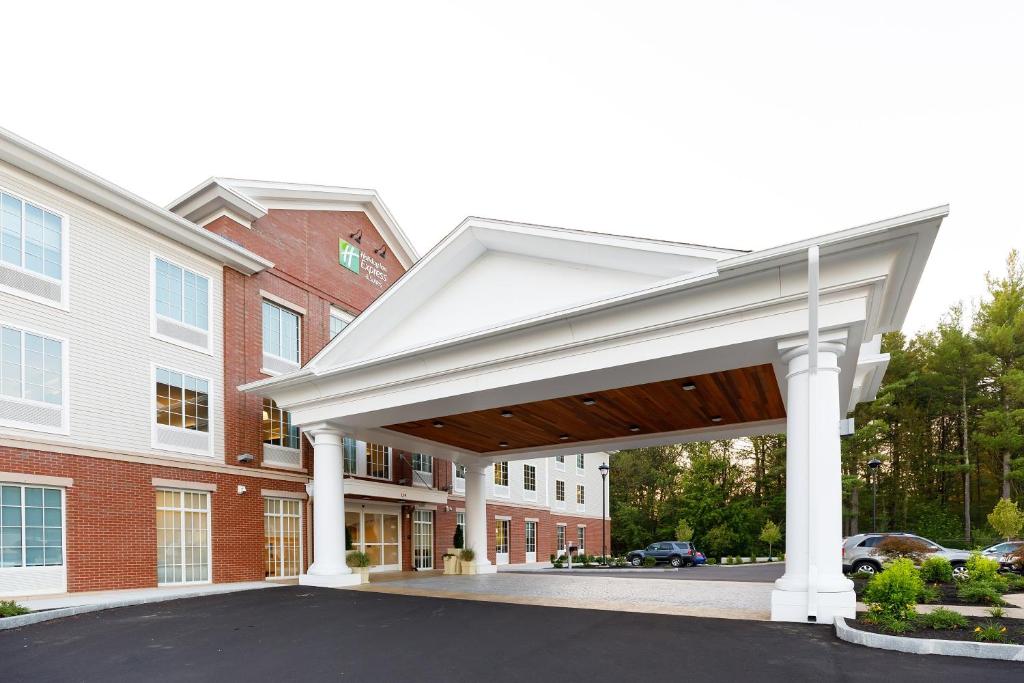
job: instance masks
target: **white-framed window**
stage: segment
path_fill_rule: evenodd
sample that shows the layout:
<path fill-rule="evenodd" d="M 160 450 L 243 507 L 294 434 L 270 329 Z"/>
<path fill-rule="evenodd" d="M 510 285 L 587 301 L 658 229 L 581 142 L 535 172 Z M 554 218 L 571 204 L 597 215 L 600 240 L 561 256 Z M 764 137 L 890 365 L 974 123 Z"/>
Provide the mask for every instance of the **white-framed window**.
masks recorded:
<path fill-rule="evenodd" d="M 565 481 L 557 479 L 555 481 L 555 498 L 556 502 L 565 503 Z"/>
<path fill-rule="evenodd" d="M 273 372 L 282 372 L 298 367 L 300 360 L 300 315 L 276 303 L 264 299 L 262 303 L 262 316 L 264 369 Z"/>
<path fill-rule="evenodd" d="M 356 474 L 357 468 L 357 453 L 358 443 L 356 439 L 346 436 L 343 440 L 344 468 L 344 473 L 352 475 Z"/>
<path fill-rule="evenodd" d="M 578 525 L 577 528 L 577 541 L 578 553 L 585 553 L 586 541 L 586 527 L 583 525 Z"/>
<path fill-rule="evenodd" d="M 465 545 L 465 529 L 466 531 L 465 522 L 465 511 L 456 511 L 456 526 L 462 528 L 464 543 Z"/>
<path fill-rule="evenodd" d="M 559 552 L 564 552 L 566 548 L 566 524 L 558 524 L 556 527 L 556 550 Z"/>
<path fill-rule="evenodd" d="M 67 309 L 68 225 L 67 217 L 63 214 L 35 203 L 6 190 L 0 190 L 0 283 L 0 290 L 39 302 Z"/>
<path fill-rule="evenodd" d="M 585 458 L 584 454 L 577 454 L 576 459 L 576 469 L 577 475 L 583 476 L 585 473 Z"/>
<path fill-rule="evenodd" d="M 565 456 L 555 456 L 555 469 L 561 471 L 565 470 Z"/>
<path fill-rule="evenodd" d="M 290 413 L 279 408 L 273 399 L 264 398 L 262 412 L 263 461 L 265 465 L 290 468 L 302 468 L 299 427 L 292 424 Z"/>
<path fill-rule="evenodd" d="M 329 339 L 333 339 L 351 323 L 354 318 L 349 314 L 342 311 L 332 306 L 330 309 L 329 322 Z"/>
<path fill-rule="evenodd" d="M 413 472 L 412 479 L 413 485 L 418 486 L 433 487 L 433 457 L 427 454 L 413 453 L 411 460 Z"/>
<path fill-rule="evenodd" d="M 210 311 L 211 291 L 209 278 L 167 258 L 153 253 L 152 258 L 152 318 L 151 333 L 154 337 L 203 352 L 210 353 Z"/>
<path fill-rule="evenodd" d="M 67 345 L 66 340 L 3 324 L 0 328 L 0 424 L 29 430 L 68 433 L 67 389 Z"/>
<path fill-rule="evenodd" d="M 494 495 L 498 497 L 509 497 L 509 470 L 507 461 L 495 462 L 493 468 L 493 473 Z"/>
<path fill-rule="evenodd" d="M 577 511 L 585 511 L 585 487 L 581 484 L 577 484 L 576 489 L 576 493 Z"/>
<path fill-rule="evenodd" d="M 464 492 L 465 490 L 466 466 L 459 464 L 453 464 L 453 492 Z"/>
<path fill-rule="evenodd" d="M 168 489 L 156 489 L 157 519 L 157 580 L 159 585 L 209 582 L 211 578 L 211 533 L 209 496 L 208 492 Z"/>
<path fill-rule="evenodd" d="M 523 496 L 524 500 L 536 501 L 536 466 L 532 464 L 523 464 Z"/>
<path fill-rule="evenodd" d="M 265 578 L 293 578 L 298 576 L 302 569 L 302 528 L 301 519 L 302 501 L 298 499 L 266 497 L 264 502 L 265 546 Z"/>
<path fill-rule="evenodd" d="M 59 566 L 64 565 L 64 508 L 63 493 L 62 489 L 16 484 L 0 484 L 0 568 Z"/>
<path fill-rule="evenodd" d="M 535 557 L 530 561 L 535 561 L 536 547 L 536 534 L 537 522 L 531 520 L 525 522 L 524 526 L 525 546 L 525 551 L 528 556 L 532 554 Z"/>
<path fill-rule="evenodd" d="M 153 366 L 154 399 L 153 448 L 205 455 L 212 454 L 212 408 L 210 400 L 210 380 L 173 369 Z"/>
<path fill-rule="evenodd" d="M 366 442 L 366 476 L 379 479 L 391 480 L 391 448 L 383 445 Z"/>

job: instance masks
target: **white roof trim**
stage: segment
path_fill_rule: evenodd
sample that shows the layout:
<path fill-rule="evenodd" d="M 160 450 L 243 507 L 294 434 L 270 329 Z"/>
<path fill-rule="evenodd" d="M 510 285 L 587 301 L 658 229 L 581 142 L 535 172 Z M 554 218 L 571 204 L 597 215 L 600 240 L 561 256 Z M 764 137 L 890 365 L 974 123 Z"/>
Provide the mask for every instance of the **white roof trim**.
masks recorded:
<path fill-rule="evenodd" d="M 166 237 L 206 255 L 245 274 L 251 274 L 273 266 L 272 262 L 232 242 L 142 198 L 0 127 L 0 159 Z"/>

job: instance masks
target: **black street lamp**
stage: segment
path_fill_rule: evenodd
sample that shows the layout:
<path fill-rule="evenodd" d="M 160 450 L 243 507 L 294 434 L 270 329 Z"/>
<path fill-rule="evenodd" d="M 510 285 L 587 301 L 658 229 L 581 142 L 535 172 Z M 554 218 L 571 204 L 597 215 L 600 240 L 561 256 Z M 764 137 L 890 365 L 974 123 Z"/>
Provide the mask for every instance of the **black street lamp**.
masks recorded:
<path fill-rule="evenodd" d="M 606 530 L 605 526 L 606 510 L 606 485 L 607 477 L 610 467 L 607 463 L 602 463 L 598 468 L 602 477 L 602 562 L 607 565 L 606 538 Z"/>
<path fill-rule="evenodd" d="M 872 531 L 877 533 L 877 486 L 878 468 L 881 464 L 881 461 L 873 458 L 868 463 L 872 476 L 872 500 L 873 520 Z"/>

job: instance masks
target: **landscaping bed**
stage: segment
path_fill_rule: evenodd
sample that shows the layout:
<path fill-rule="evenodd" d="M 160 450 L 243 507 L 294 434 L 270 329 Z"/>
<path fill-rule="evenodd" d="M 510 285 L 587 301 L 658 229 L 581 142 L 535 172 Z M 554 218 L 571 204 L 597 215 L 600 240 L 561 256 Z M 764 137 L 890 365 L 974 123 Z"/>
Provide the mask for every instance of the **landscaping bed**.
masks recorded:
<path fill-rule="evenodd" d="M 981 598 L 969 599 L 960 596 L 960 587 L 956 582 L 948 583 L 938 583 L 932 582 L 926 584 L 930 592 L 918 597 L 918 604 L 956 605 L 971 606 L 984 606 L 999 605 L 1008 606 L 1009 604 L 1002 600 L 980 599 Z M 858 600 L 861 600 L 868 583 L 867 579 L 851 577 Z M 1011 587 L 1002 595 L 1011 594 L 1024 594 L 1024 588 Z"/>
<path fill-rule="evenodd" d="M 966 625 L 948 628 L 932 628 L 925 620 L 928 615 L 918 615 L 914 625 L 910 626 L 906 631 L 895 633 L 880 625 L 869 621 L 870 615 L 866 612 L 858 612 L 856 620 L 850 620 L 846 622 L 849 627 L 872 633 L 919 639 L 935 639 L 974 642 L 988 642 L 1024 645 L 1024 619 L 963 616 Z"/>

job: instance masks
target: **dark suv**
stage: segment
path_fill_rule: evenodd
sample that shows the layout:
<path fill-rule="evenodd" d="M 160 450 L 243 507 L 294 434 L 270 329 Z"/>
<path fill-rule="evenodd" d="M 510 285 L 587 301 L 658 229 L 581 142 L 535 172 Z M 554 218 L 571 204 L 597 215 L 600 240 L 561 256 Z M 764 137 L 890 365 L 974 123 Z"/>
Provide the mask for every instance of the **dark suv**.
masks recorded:
<path fill-rule="evenodd" d="M 698 552 L 694 546 L 688 542 L 671 541 L 654 543 L 642 550 L 635 550 L 627 553 L 627 561 L 634 567 L 642 566 L 645 558 L 652 557 L 659 563 L 666 562 L 675 567 L 691 566 L 695 564 L 696 557 Z"/>

